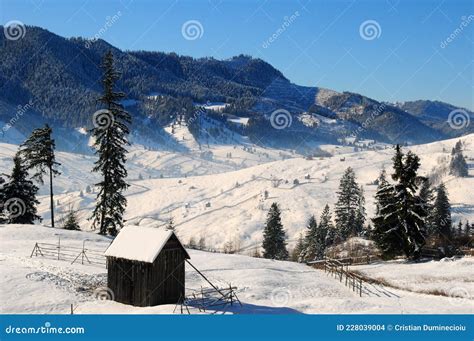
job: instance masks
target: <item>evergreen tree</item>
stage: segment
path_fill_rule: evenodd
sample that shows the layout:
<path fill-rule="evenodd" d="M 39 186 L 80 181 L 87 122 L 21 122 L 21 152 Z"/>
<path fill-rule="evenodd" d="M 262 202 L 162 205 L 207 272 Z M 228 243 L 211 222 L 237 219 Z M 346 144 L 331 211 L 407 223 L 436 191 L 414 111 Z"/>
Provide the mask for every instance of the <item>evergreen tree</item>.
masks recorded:
<path fill-rule="evenodd" d="M 372 239 L 374 240 L 385 258 L 391 258 L 401 253 L 403 249 L 402 239 L 397 232 L 396 226 L 397 224 L 397 219 L 393 212 L 395 211 L 394 188 L 387 180 L 385 170 L 383 170 L 379 177 L 379 181 L 375 197 L 376 205 L 376 216 L 372 219 L 374 227 L 371 234 Z"/>
<path fill-rule="evenodd" d="M 469 221 L 466 221 L 465 227 L 464 229 L 464 233 L 467 238 L 471 237 L 472 230 L 472 226 L 474 225 L 470 224 L 469 225 Z"/>
<path fill-rule="evenodd" d="M 454 150 L 453 148 L 454 153 L 457 153 L 462 152 L 462 144 L 461 140 L 458 140 L 455 145 Z"/>
<path fill-rule="evenodd" d="M 326 248 L 334 243 L 334 227 L 332 223 L 332 218 L 329 206 L 330 205 L 326 204 L 321 215 L 320 220 L 319 229 L 320 233 L 319 242 L 321 246 L 320 259 L 324 258 Z"/>
<path fill-rule="evenodd" d="M 455 176 L 458 177 L 467 177 L 468 175 L 468 166 L 461 151 L 456 151 L 454 155 L 452 155 L 452 156 L 449 167 L 450 171 L 450 174 Z"/>
<path fill-rule="evenodd" d="M 1 175 L 0 177 L 0 224 L 2 224 L 6 222 L 6 221 L 3 215 L 3 203 L 5 202 L 6 198 L 4 192 L 4 187 L 6 183 L 6 181 Z"/>
<path fill-rule="evenodd" d="M 462 238 L 465 234 L 464 235 L 462 222 L 461 219 L 458 223 L 457 233 L 456 233 L 458 238 L 459 237 Z M 468 222 L 466 222 L 466 226 L 468 226 Z"/>
<path fill-rule="evenodd" d="M 397 145 L 395 155 L 393 159 L 394 172 L 391 178 L 396 182 L 393 186 L 387 182 L 379 185 L 376 196 L 376 216 L 373 220 L 374 226 L 374 231 L 373 235 L 374 239 L 383 253 L 385 257 L 391 257 L 403 251 L 407 257 L 418 258 L 421 253 L 421 248 L 424 244 L 425 240 L 424 232 L 425 229 L 424 220 L 427 214 L 423 201 L 417 193 L 418 188 L 417 184 L 422 180 L 417 176 L 417 172 L 420 165 L 418 157 L 410 151 L 404 156 L 399 145 Z"/>
<path fill-rule="evenodd" d="M 355 224 L 353 232 L 355 235 L 360 236 L 364 233 L 364 225 L 366 218 L 365 203 L 364 190 L 362 186 L 360 186 L 360 191 L 358 201 L 358 207 L 356 213 Z"/>
<path fill-rule="evenodd" d="M 67 230 L 80 230 L 80 228 L 77 217 L 77 213 L 71 206 L 69 209 L 69 212 L 67 213 L 63 228 Z"/>
<path fill-rule="evenodd" d="M 54 208 L 53 177 L 60 175 L 60 172 L 56 169 L 61 164 L 55 160 L 55 142 L 52 138 L 52 129 L 47 124 L 42 128 L 38 128 L 33 131 L 31 135 L 20 147 L 20 155 L 25 162 L 27 170 L 34 170 L 35 172 L 32 177 L 33 179 L 37 180 L 40 184 L 44 184 L 43 176 L 48 173 L 49 177 L 50 204 L 51 224 L 53 228 L 55 227 Z"/>
<path fill-rule="evenodd" d="M 264 251 L 263 256 L 265 258 L 281 260 L 284 260 L 288 258 L 288 253 L 286 247 L 286 235 L 281 222 L 281 215 L 280 210 L 277 203 L 273 202 L 271 206 L 267 216 L 266 224 L 263 235 L 264 238 L 262 246 Z"/>
<path fill-rule="evenodd" d="M 168 222 L 167 227 L 166 225 L 166 229 L 174 231 L 175 229 L 174 219 L 171 217 Z"/>
<path fill-rule="evenodd" d="M 434 211 L 433 207 L 434 203 L 434 198 L 433 189 L 431 185 L 431 181 L 427 178 L 423 178 L 419 193 L 419 196 L 422 201 L 426 212 L 427 212 L 427 216 L 425 220 L 425 224 L 426 236 L 430 236 L 434 234 L 433 225 L 434 227 L 433 221 L 434 217 L 433 216 Z"/>
<path fill-rule="evenodd" d="M 441 245 L 444 249 L 445 254 L 450 253 L 449 249 L 452 248 L 452 237 L 453 239 L 452 231 L 451 208 L 449 201 L 447 192 L 444 184 L 440 184 L 436 190 L 436 197 L 433 208 L 433 228 L 439 240 Z"/>
<path fill-rule="evenodd" d="M 105 56 L 101 66 L 104 72 L 102 81 L 103 87 L 103 94 L 98 100 L 106 106 L 106 111 L 99 111 L 94 114 L 94 123 L 93 136 L 95 140 L 94 145 L 99 158 L 95 163 L 94 172 L 100 172 L 102 176 L 102 181 L 95 185 L 99 187 L 96 206 L 93 213 L 93 227 L 99 227 L 99 234 L 105 234 L 116 235 L 118 227 L 123 227 L 123 216 L 127 202 L 123 192 L 128 186 L 125 180 L 127 173 L 125 166 L 126 158 L 126 151 L 125 146 L 129 145 L 127 137 L 129 133 L 128 125 L 132 122 L 130 116 L 119 102 L 126 96 L 122 92 L 114 92 L 114 87 L 119 75 L 114 66 L 113 54 L 109 51 Z"/>
<path fill-rule="evenodd" d="M 302 257 L 304 250 L 305 246 L 303 234 L 301 233 L 300 232 L 297 243 L 294 249 L 293 248 L 292 256 L 291 254 L 292 261 L 299 262 L 303 262 L 303 257 Z"/>
<path fill-rule="evenodd" d="M 316 259 L 318 252 L 318 228 L 316 219 L 313 214 L 308 220 L 306 229 L 306 233 L 304 241 L 303 257 L 304 261 L 312 261 Z"/>
<path fill-rule="evenodd" d="M 338 239 L 337 234 L 337 232 L 335 228 L 331 222 L 330 226 L 327 231 L 325 243 L 326 248 L 335 244 L 337 239 Z"/>
<path fill-rule="evenodd" d="M 14 164 L 13 169 L 8 181 L 3 187 L 2 192 L 3 200 L 2 205 L 3 209 L 0 214 L 4 217 L 1 219 L 10 224 L 32 224 L 37 220 L 41 221 L 41 217 L 38 216 L 36 206 L 40 203 L 36 198 L 38 188 L 28 177 L 28 173 L 18 153 L 13 160 Z"/>
<path fill-rule="evenodd" d="M 346 170 L 340 181 L 338 195 L 338 199 L 335 206 L 335 219 L 338 232 L 343 240 L 347 239 L 350 235 L 356 235 L 358 231 L 362 230 L 365 219 L 365 211 L 363 208 L 363 199 L 361 190 L 355 179 L 355 174 L 352 168 L 350 167 L 346 169 Z"/>

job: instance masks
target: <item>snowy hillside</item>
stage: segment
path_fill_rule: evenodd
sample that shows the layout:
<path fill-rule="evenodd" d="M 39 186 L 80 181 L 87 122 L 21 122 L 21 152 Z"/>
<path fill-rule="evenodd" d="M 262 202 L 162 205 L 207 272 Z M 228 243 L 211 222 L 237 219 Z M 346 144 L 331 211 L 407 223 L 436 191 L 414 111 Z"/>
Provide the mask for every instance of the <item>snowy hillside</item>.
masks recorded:
<path fill-rule="evenodd" d="M 188 147 L 189 153 L 174 153 L 145 150 L 137 146 L 131 149 L 127 165 L 131 186 L 127 192 L 128 204 L 125 217 L 128 224 L 161 226 L 173 217 L 179 235 L 186 244 L 192 236 L 196 239 L 205 238 L 208 247 L 220 249 L 229 244 L 245 254 L 250 253 L 261 244 L 263 227 L 267 212 L 272 202 L 278 202 L 282 210 L 282 221 L 291 245 L 302 231 L 310 214 L 319 216 L 326 202 L 333 208 L 340 177 L 348 166 L 354 169 L 359 183 L 364 186 L 368 217 L 372 217 L 374 212 L 374 196 L 376 187 L 373 183 L 384 166 L 390 174 L 393 149 L 388 147 L 382 150 L 353 152 L 353 147 L 323 146 L 336 156 L 309 160 L 298 157 L 282 160 L 278 150 L 236 147 L 232 145 L 210 144 L 209 149 L 213 155 L 211 160 L 206 159 L 188 131 L 177 127 L 174 132 Z M 58 216 L 65 212 L 71 203 L 78 209 L 82 229 L 88 231 L 90 227 L 89 217 L 94 205 L 95 193 L 86 193 L 85 188 L 96 181 L 95 175 L 90 172 L 95 157 L 66 153 L 58 153 L 58 160 L 64 165 L 60 168 L 63 174 L 57 178 L 55 184 Z M 470 178 L 456 178 L 445 173 L 440 174 L 447 187 L 453 210 L 452 215 L 455 223 L 460 219 L 474 221 L 474 191 L 466 190 L 474 187 L 473 167 L 474 151 L 474 134 L 460 138 L 464 143 L 464 153 L 470 165 Z M 442 169 L 448 162 L 451 150 L 458 138 L 409 148 L 421 157 L 421 175 L 429 175 L 433 168 Z M 8 173 L 16 146 L 1 144 L 0 172 Z M 39 210 L 47 226 L 49 222 L 49 210 L 47 197 L 42 195 Z M 232 159 L 226 159 L 227 153 L 232 153 Z M 266 190 L 269 198 L 263 197 Z"/>
<path fill-rule="evenodd" d="M 474 306 L 471 299 L 421 294 L 375 285 L 364 285 L 362 298 L 350 290 L 337 279 L 328 276 L 322 271 L 297 263 L 254 258 L 240 255 L 229 255 L 189 250 L 192 263 L 214 283 L 222 287 L 231 284 L 237 287 L 237 295 L 243 305 L 225 309 L 226 313 L 249 314 L 264 313 L 269 314 L 298 313 L 471 313 Z M 105 250 L 111 242 L 109 238 L 85 232 L 69 231 L 29 225 L 0 225 L 0 287 L 1 313 L 51 313 L 68 314 L 72 303 L 75 314 L 88 313 L 173 313 L 175 305 L 169 305 L 141 308 L 99 299 L 105 295 L 114 295 L 106 290 L 106 270 L 103 266 L 87 265 L 49 258 L 30 256 L 36 242 L 56 244 L 61 237 L 61 247 L 76 247 L 80 250 L 85 240 L 87 250 Z M 438 263 L 437 269 L 445 274 L 445 281 L 452 285 L 455 278 L 458 286 L 464 285 L 456 276 L 455 267 L 460 271 L 474 264 L 472 259 L 447 263 Z M 186 264 L 186 291 L 190 292 L 206 285 L 195 271 Z M 388 264 L 387 271 L 395 270 Z M 379 269 L 385 269 L 385 265 L 379 265 Z M 199 313 L 196 308 L 191 313 Z"/>

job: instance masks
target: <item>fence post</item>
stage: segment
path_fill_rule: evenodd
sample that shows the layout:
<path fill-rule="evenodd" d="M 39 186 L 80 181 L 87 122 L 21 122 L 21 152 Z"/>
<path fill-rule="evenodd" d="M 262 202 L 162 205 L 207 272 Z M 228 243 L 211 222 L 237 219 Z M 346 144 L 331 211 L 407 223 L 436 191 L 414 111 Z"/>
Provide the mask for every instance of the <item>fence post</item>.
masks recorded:
<path fill-rule="evenodd" d="M 58 261 L 60 258 L 60 236 L 58 236 Z"/>
<path fill-rule="evenodd" d="M 362 279 L 359 279 L 360 291 L 360 297 L 362 297 Z"/>

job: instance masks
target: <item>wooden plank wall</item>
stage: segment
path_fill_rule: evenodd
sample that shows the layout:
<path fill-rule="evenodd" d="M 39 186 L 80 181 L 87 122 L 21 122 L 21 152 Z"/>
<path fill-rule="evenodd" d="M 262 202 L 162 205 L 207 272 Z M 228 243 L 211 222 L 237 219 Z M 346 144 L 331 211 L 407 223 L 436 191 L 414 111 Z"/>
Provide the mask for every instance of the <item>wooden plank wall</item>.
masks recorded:
<path fill-rule="evenodd" d="M 108 286 L 113 292 L 116 301 L 137 306 L 150 306 L 162 304 L 169 304 L 176 303 L 184 297 L 185 285 L 185 253 L 177 240 L 170 239 L 158 256 L 153 264 L 128 260 L 127 259 L 107 257 L 108 275 Z"/>

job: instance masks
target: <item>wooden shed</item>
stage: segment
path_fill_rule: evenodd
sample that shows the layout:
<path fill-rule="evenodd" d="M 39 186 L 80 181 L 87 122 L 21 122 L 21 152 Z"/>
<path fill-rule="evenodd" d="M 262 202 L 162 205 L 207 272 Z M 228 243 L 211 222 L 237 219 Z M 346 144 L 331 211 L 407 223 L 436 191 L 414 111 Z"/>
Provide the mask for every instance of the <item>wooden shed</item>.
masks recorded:
<path fill-rule="evenodd" d="M 120 232 L 105 252 L 108 272 L 108 287 L 112 292 L 115 301 L 136 306 L 149 306 L 178 303 L 184 298 L 185 290 L 185 260 L 191 258 L 173 231 L 156 228 L 129 226 L 125 226 Z"/>

